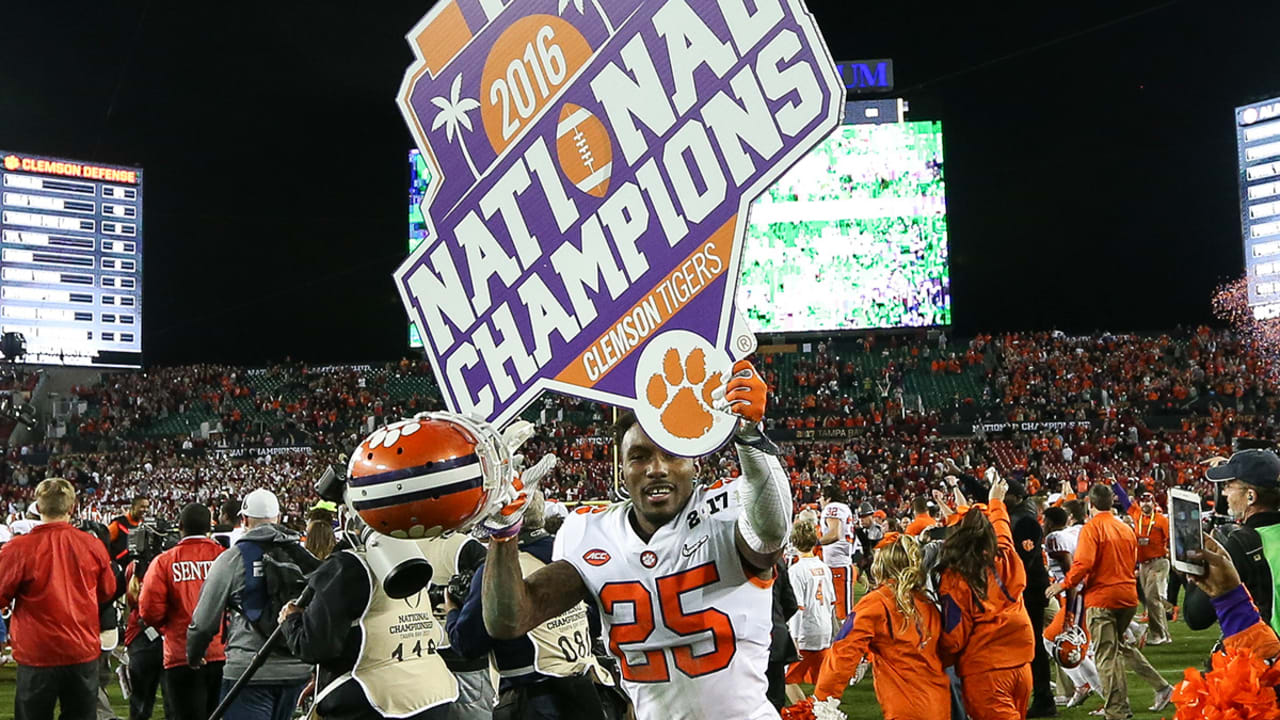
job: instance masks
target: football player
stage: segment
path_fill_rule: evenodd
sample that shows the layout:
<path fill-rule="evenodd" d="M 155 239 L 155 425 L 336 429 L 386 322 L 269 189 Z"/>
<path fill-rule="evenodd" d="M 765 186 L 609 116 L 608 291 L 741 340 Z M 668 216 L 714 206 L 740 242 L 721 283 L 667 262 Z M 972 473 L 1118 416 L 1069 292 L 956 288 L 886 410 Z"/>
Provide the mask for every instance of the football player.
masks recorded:
<path fill-rule="evenodd" d="M 515 638 L 584 600 L 599 607 L 609 652 L 618 659 L 625 689 L 634 702 L 637 720 L 743 719 L 779 718 L 766 696 L 774 566 L 787 542 L 792 505 L 787 478 L 776 456 L 777 449 L 760 430 L 765 409 L 766 385 L 748 361 L 736 362 L 724 397 L 728 410 L 741 418 L 734 439 L 743 475 L 737 480 L 706 485 L 696 481 L 700 460 L 676 456 L 658 447 L 628 413 L 615 426 L 622 474 L 630 499 L 599 512 L 582 509 L 568 517 L 557 538 L 553 563 L 523 578 L 514 539 L 520 526 L 518 502 L 485 521 L 492 535 L 483 585 L 484 620 L 489 633 L 496 638 Z"/>
<path fill-rule="evenodd" d="M 853 609 L 854 587 L 857 577 L 857 569 L 853 561 L 854 555 L 860 550 L 855 531 L 855 520 L 851 509 L 843 500 L 843 492 L 835 482 L 823 487 L 822 532 L 818 542 L 823 546 L 822 555 L 832 574 L 836 596 L 835 610 L 837 619 L 842 622 Z"/>

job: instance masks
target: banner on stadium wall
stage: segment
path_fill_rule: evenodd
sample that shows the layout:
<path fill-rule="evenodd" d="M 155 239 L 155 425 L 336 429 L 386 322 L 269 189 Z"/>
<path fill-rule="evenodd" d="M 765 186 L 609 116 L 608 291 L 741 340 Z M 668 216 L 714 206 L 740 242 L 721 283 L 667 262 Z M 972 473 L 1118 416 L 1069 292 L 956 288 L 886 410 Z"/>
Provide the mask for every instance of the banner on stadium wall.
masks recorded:
<path fill-rule="evenodd" d="M 854 427 L 808 428 L 792 429 L 779 427 L 769 431 L 769 437 L 776 441 L 808 441 L 841 440 L 859 436 L 865 432 L 866 428 Z"/>
<path fill-rule="evenodd" d="M 734 430 L 734 417 L 712 409 L 734 361 L 754 351 L 756 341 L 733 307 L 747 205 L 841 122 L 846 91 L 814 19 L 800 0 L 441 0 L 407 36 L 417 59 L 406 73 L 397 102 L 435 177 L 423 202 L 428 236 L 394 275 L 405 308 L 420 329 L 448 407 L 504 425 L 545 389 L 633 409 L 654 441 L 675 454 L 698 455 L 720 446 Z"/>
<path fill-rule="evenodd" d="M 1033 432 L 1057 430 L 1069 430 L 1079 428 L 1089 429 L 1092 425 L 1090 421 L 1050 421 L 1042 422 L 1031 422 L 985 423 L 973 424 L 971 428 L 973 433 L 983 432 L 988 433 L 1017 432 Z"/>
<path fill-rule="evenodd" d="M 203 456 L 217 458 L 241 458 L 299 454 L 314 454 L 314 449 L 310 446 L 287 446 L 283 447 L 252 447 L 230 448 L 207 448 L 203 450 Z M 194 452 L 201 452 L 197 448 Z"/>

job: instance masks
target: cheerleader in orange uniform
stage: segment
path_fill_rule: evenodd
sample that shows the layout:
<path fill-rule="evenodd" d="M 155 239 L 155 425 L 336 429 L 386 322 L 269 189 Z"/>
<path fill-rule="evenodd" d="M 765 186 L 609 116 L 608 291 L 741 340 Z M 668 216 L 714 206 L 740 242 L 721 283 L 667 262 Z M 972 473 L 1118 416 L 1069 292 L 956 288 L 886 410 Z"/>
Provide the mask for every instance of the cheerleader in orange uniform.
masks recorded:
<path fill-rule="evenodd" d="M 939 658 L 938 644 L 942 629 L 939 613 L 924 593 L 926 578 L 919 544 L 911 537 L 891 531 L 877 544 L 871 568 L 871 577 L 880 584 L 861 599 L 843 625 L 835 643 L 828 651 L 815 688 L 815 698 L 820 701 L 833 697 L 839 698 L 864 657 L 870 656 L 874 677 L 874 688 L 885 720 L 933 720 L 947 716 L 951 701 L 949 682 Z"/>
<path fill-rule="evenodd" d="M 1003 501 L 1008 484 L 998 476 L 993 480 L 987 509 L 975 504 L 960 518 L 944 543 L 940 559 L 942 571 L 938 589 L 944 627 L 940 645 L 943 658 L 954 659 L 956 673 L 963 680 L 963 698 L 966 712 L 972 720 L 1022 720 L 1026 717 L 1032 686 L 1031 664 L 1037 640 L 1022 598 L 1026 583 L 1025 571 L 1014 546 L 1008 512 Z"/>

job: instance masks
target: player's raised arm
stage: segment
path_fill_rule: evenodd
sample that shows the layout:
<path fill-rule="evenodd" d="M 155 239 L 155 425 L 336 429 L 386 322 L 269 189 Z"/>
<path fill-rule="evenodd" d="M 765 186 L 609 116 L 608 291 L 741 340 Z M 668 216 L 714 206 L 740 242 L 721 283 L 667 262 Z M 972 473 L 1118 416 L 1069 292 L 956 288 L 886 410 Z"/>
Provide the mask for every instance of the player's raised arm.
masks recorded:
<path fill-rule="evenodd" d="M 536 626 L 567 611 L 580 601 L 587 600 L 585 586 L 578 572 L 566 561 L 555 561 L 524 578 L 520 567 L 518 540 L 528 496 L 557 463 L 554 455 L 547 455 L 538 463 L 524 472 L 516 482 L 515 499 L 483 522 L 482 526 L 490 534 L 482 588 L 482 604 L 485 627 L 490 636 L 496 639 L 511 639 L 522 636 Z"/>
<path fill-rule="evenodd" d="M 779 449 L 763 433 L 761 426 L 766 406 L 767 386 L 749 361 L 742 360 L 734 365 L 732 378 L 726 386 L 725 401 L 729 410 L 741 418 L 735 438 L 742 474 L 738 491 L 742 509 L 737 524 L 737 548 L 744 562 L 750 567 L 763 572 L 772 568 L 779 558 L 787 541 L 793 507 L 788 479 L 778 459 Z"/>

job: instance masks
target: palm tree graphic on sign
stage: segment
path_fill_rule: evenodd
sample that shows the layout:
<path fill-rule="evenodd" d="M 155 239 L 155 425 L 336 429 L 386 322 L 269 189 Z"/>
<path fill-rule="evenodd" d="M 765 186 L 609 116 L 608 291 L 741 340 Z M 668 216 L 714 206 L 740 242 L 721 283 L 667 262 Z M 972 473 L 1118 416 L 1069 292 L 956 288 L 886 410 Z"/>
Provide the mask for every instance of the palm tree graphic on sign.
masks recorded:
<path fill-rule="evenodd" d="M 473 126 L 468 113 L 478 109 L 481 105 L 474 99 L 460 97 L 462 76 L 460 72 L 453 81 L 449 99 L 440 96 L 432 98 L 431 102 L 441 109 L 435 117 L 431 128 L 433 132 L 444 126 L 447 140 L 452 143 L 456 134 L 465 159 L 475 178 L 479 179 L 479 173 L 469 153 L 460 127 L 472 132 Z"/>
<path fill-rule="evenodd" d="M 568 5 L 572 4 L 579 14 L 584 14 L 584 0 L 558 0 L 558 13 L 562 14 Z M 591 4 L 595 9 L 604 23 L 609 34 L 612 35 L 615 31 L 608 17 L 597 0 L 590 0 Z"/>

